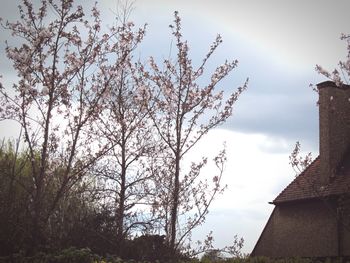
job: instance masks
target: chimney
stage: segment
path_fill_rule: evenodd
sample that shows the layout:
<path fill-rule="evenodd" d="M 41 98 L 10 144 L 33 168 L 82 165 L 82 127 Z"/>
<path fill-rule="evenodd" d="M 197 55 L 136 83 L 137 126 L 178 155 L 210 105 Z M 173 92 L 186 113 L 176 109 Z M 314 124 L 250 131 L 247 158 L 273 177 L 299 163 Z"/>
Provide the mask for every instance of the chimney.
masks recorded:
<path fill-rule="evenodd" d="M 325 185 L 332 181 L 336 175 L 337 170 L 345 155 L 350 149 L 350 85 L 343 85 L 339 87 L 333 82 L 329 81 L 318 83 L 317 87 L 319 91 L 319 124 L 320 142 L 319 147 L 321 167 L 321 183 Z"/>

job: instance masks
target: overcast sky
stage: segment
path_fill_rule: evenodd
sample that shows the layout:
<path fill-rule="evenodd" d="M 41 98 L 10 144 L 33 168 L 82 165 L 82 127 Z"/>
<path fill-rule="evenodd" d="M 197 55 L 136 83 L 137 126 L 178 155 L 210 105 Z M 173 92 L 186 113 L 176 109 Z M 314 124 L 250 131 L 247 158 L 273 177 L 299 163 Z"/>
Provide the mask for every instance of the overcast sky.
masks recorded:
<path fill-rule="evenodd" d="M 331 1 L 319 0 L 214 0 L 139 0 L 134 3 L 135 9 L 131 16 L 137 25 L 148 24 L 147 35 L 140 49 L 140 57 L 145 60 L 151 55 L 159 59 L 168 57 L 171 45 L 171 37 L 168 25 L 173 22 L 173 14 L 175 10 L 179 11 L 182 21 L 184 36 L 189 42 L 190 50 L 194 63 L 201 61 L 217 33 L 221 34 L 224 41 L 214 56 L 208 69 L 222 63 L 227 59 L 239 59 L 239 65 L 222 84 L 222 88 L 229 91 L 244 83 L 245 79 L 249 77 L 249 87 L 236 104 L 233 117 L 223 126 L 209 134 L 199 146 L 191 153 L 191 157 L 198 158 L 201 154 L 212 155 L 226 140 L 228 155 L 225 176 L 228 189 L 214 204 L 206 224 L 194 232 L 193 240 L 203 237 L 212 229 L 218 247 L 228 245 L 235 234 L 245 238 L 245 252 L 251 252 L 274 206 L 268 204 L 295 176 L 289 164 L 288 157 L 296 141 L 300 141 L 305 152 L 313 152 L 316 158 L 318 150 L 318 121 L 317 94 L 308 86 L 326 80 L 314 71 L 316 63 L 332 70 L 346 55 L 346 44 L 339 39 L 341 33 L 350 33 L 350 17 L 348 13 L 350 1 L 344 0 Z M 13 79 L 4 56 L 4 41 L 9 37 L 1 28 L 0 74 L 9 82 Z M 17 1 L 4 0 L 0 12 L 0 16 L 12 20 L 17 18 Z M 99 5 L 104 10 L 106 23 L 112 24 L 113 12 L 117 5 L 117 0 L 99 0 Z M 0 124 L 0 136 L 12 135 L 16 132 L 9 123 Z"/>

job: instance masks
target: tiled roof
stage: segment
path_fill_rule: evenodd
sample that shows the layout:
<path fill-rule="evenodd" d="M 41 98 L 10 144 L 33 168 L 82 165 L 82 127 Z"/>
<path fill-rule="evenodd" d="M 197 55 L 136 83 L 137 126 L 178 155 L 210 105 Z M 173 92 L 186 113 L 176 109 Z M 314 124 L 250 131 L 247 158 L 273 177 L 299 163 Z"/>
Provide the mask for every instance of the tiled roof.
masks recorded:
<path fill-rule="evenodd" d="M 276 204 L 293 201 L 326 197 L 329 196 L 342 194 L 350 192 L 350 155 L 345 158 L 336 176 L 326 185 L 321 185 L 320 180 L 320 158 L 318 157 L 298 176 L 276 197 L 272 203 Z"/>

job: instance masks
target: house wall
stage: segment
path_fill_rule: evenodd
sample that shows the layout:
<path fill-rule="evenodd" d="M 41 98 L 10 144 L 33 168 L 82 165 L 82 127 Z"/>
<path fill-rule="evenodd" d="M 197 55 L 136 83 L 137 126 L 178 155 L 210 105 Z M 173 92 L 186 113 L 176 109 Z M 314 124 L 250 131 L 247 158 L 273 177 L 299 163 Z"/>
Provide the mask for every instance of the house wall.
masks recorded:
<path fill-rule="evenodd" d="M 334 212 L 321 201 L 316 200 L 303 202 L 277 205 L 274 210 L 265 228 L 252 253 L 253 256 L 284 257 L 325 257 L 338 256 L 339 251 L 338 244 L 338 233 L 339 231 L 337 221 Z M 343 235 L 341 239 L 343 243 L 342 246 L 344 255 L 350 256 L 350 233 L 341 229 Z"/>
<path fill-rule="evenodd" d="M 339 206 L 342 208 L 342 223 L 340 226 L 342 245 L 341 250 L 342 248 L 343 255 L 350 255 L 350 196 L 348 193 L 343 200 L 344 201 L 341 201 Z"/>
<path fill-rule="evenodd" d="M 342 243 L 342 251 L 344 256 L 350 256 L 350 236 L 349 231 L 350 233 L 350 227 L 349 223 L 347 223 L 343 225 L 342 234 L 343 232 Z"/>

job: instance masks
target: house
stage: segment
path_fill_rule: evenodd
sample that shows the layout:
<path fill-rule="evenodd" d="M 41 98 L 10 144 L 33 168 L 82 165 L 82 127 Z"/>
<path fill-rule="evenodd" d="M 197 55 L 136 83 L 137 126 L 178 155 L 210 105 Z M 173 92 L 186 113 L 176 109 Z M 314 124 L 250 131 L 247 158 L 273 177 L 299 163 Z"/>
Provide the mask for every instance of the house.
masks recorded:
<path fill-rule="evenodd" d="M 319 125 L 320 129 L 319 156 L 299 175 L 271 202 L 275 207 L 264 229 L 251 254 L 253 256 L 266 256 L 275 258 L 284 257 L 350 257 L 350 85 L 344 85 L 338 88 L 333 82 L 327 81 L 317 85 L 319 93 Z"/>

